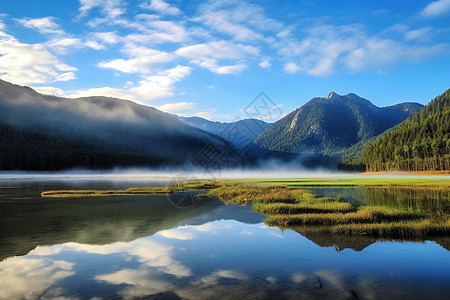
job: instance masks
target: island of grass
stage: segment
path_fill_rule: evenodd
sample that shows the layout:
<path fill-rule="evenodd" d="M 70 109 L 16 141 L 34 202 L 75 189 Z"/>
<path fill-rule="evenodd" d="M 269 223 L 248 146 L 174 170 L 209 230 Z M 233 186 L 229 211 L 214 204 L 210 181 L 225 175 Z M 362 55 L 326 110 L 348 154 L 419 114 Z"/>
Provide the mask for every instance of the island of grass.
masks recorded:
<path fill-rule="evenodd" d="M 191 182 L 185 182 L 181 184 L 174 185 L 170 187 L 134 187 L 122 190 L 55 190 L 45 191 L 41 193 L 41 197 L 46 198 L 67 198 L 72 197 L 76 198 L 95 197 L 120 196 L 140 196 L 163 195 L 170 195 L 177 191 L 190 190 L 200 190 L 205 189 L 212 188 L 216 187 L 216 183 L 208 181 L 202 182 L 193 181 Z"/>
<path fill-rule="evenodd" d="M 232 203 L 242 205 L 251 205 L 254 210 L 268 216 L 265 220 L 265 224 L 285 229 L 308 228 L 317 232 L 332 234 L 359 236 L 369 236 L 385 238 L 425 238 L 444 235 L 450 235 L 450 215 L 445 213 L 427 212 L 416 212 L 403 209 L 376 205 L 372 206 L 360 206 L 346 202 L 339 197 L 320 197 L 311 192 L 300 188 L 315 186 L 368 186 L 409 188 L 424 187 L 440 190 L 448 190 L 450 186 L 450 180 L 434 179 L 361 179 L 354 180 L 342 179 L 325 180 L 318 179 L 270 180 L 222 181 L 191 181 L 175 185 L 171 187 L 139 188 L 132 188 L 124 190 L 97 191 L 93 190 L 51 191 L 41 193 L 43 197 L 92 197 L 118 195 L 123 196 L 134 195 L 151 195 L 170 194 L 178 191 L 197 190 L 204 190 L 203 194 L 197 196 L 204 198 L 217 197 L 226 203 Z"/>
<path fill-rule="evenodd" d="M 134 196 L 157 195 L 170 195 L 175 191 L 169 187 L 135 187 L 122 190 L 57 190 L 45 191 L 41 193 L 41 197 L 48 198 L 57 198 L 80 197 L 80 198 L 87 197 L 94 197 L 117 196 Z"/>
<path fill-rule="evenodd" d="M 396 208 L 381 206 L 359 206 L 346 202 L 339 197 L 319 197 L 311 192 L 306 190 L 289 188 L 284 185 L 253 185 L 229 182 L 216 183 L 217 187 L 209 190 L 206 196 L 211 197 L 216 196 L 221 200 L 227 203 L 234 203 L 242 205 L 251 204 L 254 210 L 268 216 L 265 221 L 267 225 L 281 228 L 292 229 L 301 226 L 315 227 L 316 230 L 328 233 L 350 235 L 363 235 L 387 238 L 406 237 L 423 238 L 442 235 L 450 235 L 450 216 L 442 213 L 420 213 Z M 435 181 L 429 183 L 429 186 L 440 189 L 446 186 L 450 182 L 444 182 L 438 185 Z M 406 186 L 404 182 L 401 186 Z"/>

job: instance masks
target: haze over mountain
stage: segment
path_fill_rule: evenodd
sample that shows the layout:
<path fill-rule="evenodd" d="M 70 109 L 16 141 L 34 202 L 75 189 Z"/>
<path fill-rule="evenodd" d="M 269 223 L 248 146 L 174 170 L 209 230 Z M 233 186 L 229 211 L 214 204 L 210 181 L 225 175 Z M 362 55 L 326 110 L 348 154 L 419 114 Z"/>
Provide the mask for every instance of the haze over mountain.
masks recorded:
<path fill-rule="evenodd" d="M 373 171 L 396 170 L 414 171 L 445 170 L 450 170 L 450 89 L 441 95 L 435 98 L 418 113 L 410 117 L 399 125 L 381 135 L 367 145 L 364 157 L 365 162 L 368 170 Z"/>
<path fill-rule="evenodd" d="M 299 153 L 319 153 L 329 155 L 350 147 L 361 141 L 367 140 L 398 124 L 421 109 L 423 105 L 416 103 L 403 103 L 381 108 L 374 105 L 369 101 L 351 93 L 344 96 L 332 92 L 325 98 L 315 97 L 301 107 L 293 111 L 267 129 L 254 140 L 255 144 L 265 150 L 294 154 Z"/>
<path fill-rule="evenodd" d="M 71 99 L 42 95 L 27 87 L 19 86 L 0 80 L 0 140 L 1 144 L 0 155 L 0 169 L 64 169 L 73 167 L 108 168 L 115 166 L 149 166 L 172 165 L 201 162 L 197 157 L 209 146 L 226 155 L 232 155 L 236 150 L 230 143 L 217 136 L 187 125 L 168 114 L 151 107 L 143 106 L 130 101 L 104 97 L 91 97 Z"/>
<path fill-rule="evenodd" d="M 258 119 L 248 119 L 238 120 L 234 122 L 226 122 L 210 121 L 206 119 L 198 117 L 187 117 L 175 116 L 184 123 L 203 130 L 217 135 L 231 142 L 236 148 L 241 149 L 245 148 L 248 145 L 260 134 L 272 124 L 263 121 Z"/>

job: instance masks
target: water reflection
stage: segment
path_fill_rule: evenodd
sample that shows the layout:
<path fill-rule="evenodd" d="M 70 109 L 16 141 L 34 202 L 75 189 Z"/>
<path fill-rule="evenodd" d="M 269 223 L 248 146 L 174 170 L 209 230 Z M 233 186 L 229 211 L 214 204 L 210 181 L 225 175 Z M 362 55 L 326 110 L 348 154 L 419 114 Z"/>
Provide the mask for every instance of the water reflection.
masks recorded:
<path fill-rule="evenodd" d="M 367 202 L 370 205 L 380 205 L 401 208 L 413 211 L 430 213 L 441 213 L 450 214 L 450 191 L 445 189 L 434 188 L 388 187 L 390 188 L 382 187 L 367 187 L 365 190 Z"/>
<path fill-rule="evenodd" d="M 40 193 L 45 189 L 71 188 L 66 185 L 49 186 L 32 183 L 24 183 L 22 188 L 6 187 L 0 187 L 0 240 L 2 247 L 0 247 L 0 260 L 16 255 L 24 255 L 39 245 L 75 242 L 90 244 L 107 244 L 119 241 L 131 241 L 141 237 L 149 236 L 159 231 L 176 226 L 188 220 L 193 224 L 198 223 L 203 223 L 219 218 L 231 218 L 252 223 L 261 222 L 264 217 L 258 214 L 250 212 L 251 208 L 227 207 L 219 201 L 197 201 L 194 206 L 188 209 L 181 209 L 172 204 L 181 198 L 183 193 L 178 193 L 172 196 L 175 199 L 170 199 L 166 196 L 89 198 L 80 199 L 76 198 L 57 199 L 41 198 Z M 107 184 L 104 188 L 111 188 Z"/>
<path fill-rule="evenodd" d="M 128 299 L 158 297 L 173 299 L 229 299 L 256 298 L 260 299 L 285 298 L 320 299 L 327 298 L 340 299 L 359 298 L 376 299 L 391 295 L 394 299 L 403 295 L 418 299 L 426 295 L 428 299 L 438 299 L 450 291 L 448 284 L 450 274 L 439 266 L 450 263 L 450 258 L 445 250 L 434 243 L 415 244 L 409 243 L 374 243 L 364 255 L 351 250 L 337 252 L 331 247 L 322 248 L 292 231 L 281 231 L 275 228 L 268 228 L 263 223 L 247 224 L 232 220 L 212 221 L 201 225 L 184 225 L 161 231 L 151 236 L 127 242 L 118 242 L 102 245 L 94 245 L 72 242 L 49 246 L 38 246 L 25 256 L 8 258 L 0 263 L 0 299 L 34 299 L 59 297 L 63 299 L 120 298 Z M 427 269 L 426 275 L 422 272 L 425 265 Z M 421 257 L 421 262 L 416 261 L 417 255 Z"/>
<path fill-rule="evenodd" d="M 388 297 L 392 299 L 441 299 L 450 293 L 449 252 L 450 239 L 445 237 L 419 243 L 381 241 L 367 237 L 349 237 L 326 235 L 305 227 L 282 230 L 264 225 L 264 217 L 251 211 L 251 206 L 226 205 L 214 199 L 203 199 L 188 209 L 178 209 L 165 197 L 116 197 L 96 199 L 41 199 L 39 193 L 48 186 L 33 183 L 28 186 L 21 183 L 21 188 L 0 188 L 0 299 L 134 299 L 138 298 L 187 299 L 299 299 L 379 299 Z M 374 191 L 367 199 L 379 199 L 386 191 Z M 353 197 L 361 202 L 359 190 Z M 54 189 L 67 187 L 66 183 Z"/>

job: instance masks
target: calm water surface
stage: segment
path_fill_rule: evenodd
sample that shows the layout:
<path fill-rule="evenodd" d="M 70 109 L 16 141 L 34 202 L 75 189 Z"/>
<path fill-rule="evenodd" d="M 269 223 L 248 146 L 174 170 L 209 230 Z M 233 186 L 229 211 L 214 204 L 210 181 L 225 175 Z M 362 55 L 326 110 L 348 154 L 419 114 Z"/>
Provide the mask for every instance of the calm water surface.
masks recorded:
<path fill-rule="evenodd" d="M 264 299 L 450 299 L 450 239 L 441 237 L 432 241 L 384 241 L 368 238 L 351 238 L 317 235 L 302 235 L 295 231 L 266 227 L 263 216 L 252 212 L 250 206 L 226 205 L 216 199 L 195 199 L 188 193 L 180 193 L 173 196 L 41 199 L 40 192 L 51 189 L 98 188 L 123 188 L 133 186 L 160 186 L 170 183 L 167 179 L 146 179 L 132 181 L 83 179 L 48 180 L 0 180 L 0 299 Z M 418 209 L 448 209 L 448 194 L 429 196 L 435 200 L 432 208 L 425 205 L 422 192 L 405 192 L 416 196 L 405 196 L 388 195 L 386 190 L 368 191 L 357 189 L 323 189 L 315 192 L 339 194 L 359 203 L 379 204 L 381 197 L 393 205 L 405 205 L 411 198 L 413 204 L 422 203 Z"/>

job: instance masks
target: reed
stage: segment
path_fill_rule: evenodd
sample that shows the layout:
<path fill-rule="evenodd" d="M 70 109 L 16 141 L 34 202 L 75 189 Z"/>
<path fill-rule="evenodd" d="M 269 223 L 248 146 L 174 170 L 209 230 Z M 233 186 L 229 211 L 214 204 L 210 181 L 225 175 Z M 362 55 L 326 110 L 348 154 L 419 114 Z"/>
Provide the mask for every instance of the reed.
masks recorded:
<path fill-rule="evenodd" d="M 357 210 L 355 206 L 349 203 L 343 202 L 327 202 L 323 203 L 317 203 L 313 204 L 307 203 L 276 203 L 264 205 L 257 210 L 258 211 L 264 214 L 270 215 L 279 214 L 286 214 L 290 215 L 295 214 L 300 214 L 319 213 L 323 214 L 332 213 L 344 213 L 353 212 Z"/>
<path fill-rule="evenodd" d="M 329 232 L 336 234 L 358 236 L 365 236 L 398 238 L 407 237 L 418 237 L 423 238 L 431 236 L 444 235 L 450 235 L 450 222 L 436 223 L 426 219 L 426 220 L 407 222 L 404 221 L 400 222 L 387 223 L 365 224 L 345 224 L 329 227 Z"/>
<path fill-rule="evenodd" d="M 41 197 L 50 198 L 58 198 L 81 197 L 94 197 L 117 196 L 128 196 L 137 195 L 141 196 L 152 195 L 169 195 L 174 192 L 172 188 L 168 187 L 135 187 L 122 190 L 59 190 L 45 191 L 41 193 Z"/>
<path fill-rule="evenodd" d="M 417 214 L 408 212 L 387 210 L 379 207 L 363 207 L 357 211 L 346 213 L 314 213 L 292 214 L 293 215 L 285 214 L 270 214 L 266 221 L 267 225 L 279 225 L 284 227 L 288 226 L 303 225 L 327 225 L 348 224 L 371 223 L 376 223 L 389 222 L 408 219 L 409 220 L 422 218 L 422 216 Z"/>

